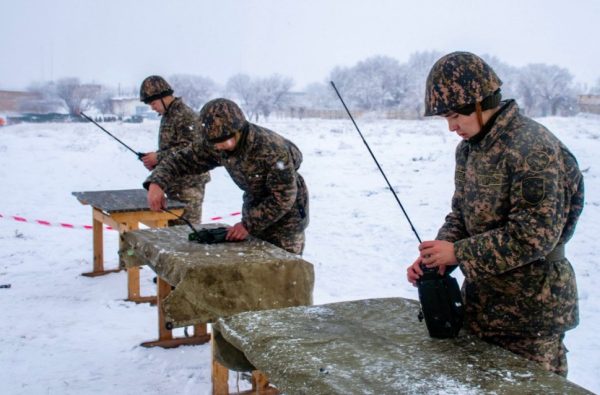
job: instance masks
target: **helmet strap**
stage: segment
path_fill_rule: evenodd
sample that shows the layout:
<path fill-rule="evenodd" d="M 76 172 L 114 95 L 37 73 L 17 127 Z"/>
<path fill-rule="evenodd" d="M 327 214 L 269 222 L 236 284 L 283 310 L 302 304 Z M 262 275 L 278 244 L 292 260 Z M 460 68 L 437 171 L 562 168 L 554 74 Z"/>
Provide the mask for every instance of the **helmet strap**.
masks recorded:
<path fill-rule="evenodd" d="M 484 123 L 483 122 L 482 109 L 481 102 L 476 102 L 475 107 L 478 121 L 480 128 L 483 128 Z"/>
<path fill-rule="evenodd" d="M 171 102 L 167 105 L 164 100 L 164 97 L 161 97 L 160 100 L 163 106 L 164 112 L 165 115 L 166 113 L 167 112 L 168 108 L 172 102 Z"/>

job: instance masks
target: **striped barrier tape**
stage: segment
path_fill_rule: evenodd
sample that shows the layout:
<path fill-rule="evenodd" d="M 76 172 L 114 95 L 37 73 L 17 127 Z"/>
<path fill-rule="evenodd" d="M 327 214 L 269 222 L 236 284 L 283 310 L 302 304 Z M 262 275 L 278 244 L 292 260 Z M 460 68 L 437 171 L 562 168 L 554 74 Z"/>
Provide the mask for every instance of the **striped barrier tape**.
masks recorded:
<path fill-rule="evenodd" d="M 90 225 L 78 225 L 67 223 L 57 222 L 59 223 L 54 223 L 49 221 L 36 219 L 37 220 L 29 220 L 25 217 L 19 216 L 6 215 L 0 214 L 0 219 L 13 220 L 17 222 L 38 224 L 40 225 L 52 227 L 58 227 L 72 229 L 86 229 L 90 230 L 94 228 Z M 225 219 L 227 217 L 233 217 L 241 215 L 241 212 L 234 212 L 224 216 L 217 216 L 209 218 L 209 221 L 217 221 Z M 105 229 L 109 230 L 113 230 L 115 229 L 109 226 L 105 226 Z"/>

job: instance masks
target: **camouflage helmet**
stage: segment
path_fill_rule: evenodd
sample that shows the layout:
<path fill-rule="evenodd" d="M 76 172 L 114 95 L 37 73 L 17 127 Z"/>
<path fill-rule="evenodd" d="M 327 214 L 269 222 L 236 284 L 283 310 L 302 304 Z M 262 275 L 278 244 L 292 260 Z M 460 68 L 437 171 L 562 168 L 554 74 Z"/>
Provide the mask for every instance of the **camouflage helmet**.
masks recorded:
<path fill-rule="evenodd" d="M 453 52 L 442 57 L 432 67 L 426 81 L 425 104 L 425 116 L 439 115 L 462 108 L 476 104 L 491 96 L 495 96 L 495 103 L 499 102 L 499 90 L 502 82 L 491 67 L 479 57 L 469 52 Z"/>
<path fill-rule="evenodd" d="M 232 137 L 236 132 L 241 131 L 247 121 L 240 107 L 233 101 L 223 98 L 219 98 L 210 101 L 205 104 L 200 111 L 199 117 L 202 124 L 205 129 L 207 140 L 212 143 L 216 143 L 224 141 Z"/>
<path fill-rule="evenodd" d="M 146 78 L 142 83 L 140 89 L 140 100 L 146 104 L 148 104 L 153 101 L 173 94 L 174 91 L 164 78 L 154 75 Z"/>

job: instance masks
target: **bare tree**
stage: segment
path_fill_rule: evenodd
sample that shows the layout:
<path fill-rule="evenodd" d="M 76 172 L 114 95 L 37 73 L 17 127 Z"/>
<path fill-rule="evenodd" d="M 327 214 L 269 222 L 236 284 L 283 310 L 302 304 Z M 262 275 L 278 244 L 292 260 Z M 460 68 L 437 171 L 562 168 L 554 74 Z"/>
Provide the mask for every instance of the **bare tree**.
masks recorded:
<path fill-rule="evenodd" d="M 274 74 L 269 77 L 258 79 L 255 83 L 257 89 L 260 93 L 259 98 L 258 110 L 264 117 L 268 118 L 273 111 L 281 108 L 285 104 L 284 101 L 285 94 L 288 93 L 293 85 L 293 81 L 291 78 L 282 76 L 277 74 Z"/>
<path fill-rule="evenodd" d="M 400 64 L 392 58 L 381 56 L 372 57 L 358 63 L 352 67 L 335 67 L 330 73 L 330 79 L 334 81 L 348 104 L 364 110 L 399 109 L 400 115 L 421 118 L 423 113 L 426 79 L 431 67 L 443 55 L 436 51 L 413 52 L 405 64 Z M 504 98 L 515 98 L 522 104 L 524 111 L 530 115 L 571 115 L 577 111 L 576 92 L 578 88 L 573 83 L 573 77 L 567 69 L 543 64 L 530 65 L 523 68 L 517 68 L 504 63 L 494 56 L 484 55 L 483 57 L 495 70 L 503 82 L 502 93 Z M 316 83 L 306 91 L 312 103 L 320 108 L 326 108 L 331 102 L 325 86 Z M 591 89 L 591 93 L 600 92 L 600 78 L 597 86 Z"/>
<path fill-rule="evenodd" d="M 78 78 L 64 78 L 57 81 L 53 86 L 53 90 L 56 97 L 63 100 L 65 109 L 67 110 L 70 115 L 78 115 L 83 110 L 87 109 L 93 102 L 96 97 L 101 91 L 100 85 L 90 84 L 81 84 Z"/>
<path fill-rule="evenodd" d="M 374 110 L 393 107 L 398 105 L 403 98 L 405 88 L 402 68 L 397 60 L 384 56 L 374 56 L 358 63 L 354 66 L 350 68 L 342 68 L 338 67 L 334 68 L 330 74 L 330 78 L 336 85 L 351 106 L 355 106 L 364 110 Z"/>
<path fill-rule="evenodd" d="M 175 74 L 168 78 L 174 90 L 176 95 L 182 97 L 188 105 L 194 109 L 199 110 L 211 97 L 217 89 L 217 84 L 212 79 L 196 75 L 182 74 Z"/>
<path fill-rule="evenodd" d="M 509 65 L 498 58 L 490 55 L 483 55 L 482 57 L 494 70 L 503 83 L 501 89 L 503 99 L 508 99 L 510 98 L 515 99 L 520 103 L 525 101 L 519 88 L 521 77 L 521 71 L 519 68 Z"/>
<path fill-rule="evenodd" d="M 340 105 L 339 100 L 336 95 L 329 83 L 312 83 L 306 87 L 307 103 L 309 103 L 312 108 L 323 109 L 338 109 Z M 333 82 L 338 86 L 338 80 Z"/>
<path fill-rule="evenodd" d="M 231 77 L 230 77 L 226 84 L 226 92 L 240 101 L 240 105 L 247 113 L 252 103 L 254 94 L 253 91 L 253 85 L 251 77 L 246 74 L 237 74 Z"/>
<path fill-rule="evenodd" d="M 293 80 L 288 77 L 284 77 L 277 74 L 264 78 L 253 79 L 247 75 L 243 74 L 239 74 L 232 77 L 228 80 L 226 88 L 228 92 L 239 100 L 243 109 L 246 113 L 249 119 L 258 122 L 260 115 L 267 117 L 275 110 L 281 107 L 285 95 L 291 88 L 293 84 Z"/>
<path fill-rule="evenodd" d="M 112 89 L 101 87 L 100 91 L 94 98 L 93 103 L 94 107 L 104 114 L 108 114 L 113 112 L 113 104 L 112 100 L 115 96 L 115 91 Z"/>
<path fill-rule="evenodd" d="M 443 55 L 439 52 L 435 51 L 426 51 L 412 53 L 403 68 L 402 76 L 403 80 L 398 89 L 404 90 L 400 107 L 406 110 L 410 117 L 421 118 L 424 113 L 424 101 L 426 85 L 426 80 L 433 64 Z"/>
<path fill-rule="evenodd" d="M 531 116 L 568 115 L 575 112 L 576 98 L 573 87 L 573 76 L 567 69 L 559 67 L 555 65 L 537 64 L 531 64 L 524 67 L 521 71 L 521 77 L 519 81 L 518 90 L 520 94 L 525 112 Z"/>

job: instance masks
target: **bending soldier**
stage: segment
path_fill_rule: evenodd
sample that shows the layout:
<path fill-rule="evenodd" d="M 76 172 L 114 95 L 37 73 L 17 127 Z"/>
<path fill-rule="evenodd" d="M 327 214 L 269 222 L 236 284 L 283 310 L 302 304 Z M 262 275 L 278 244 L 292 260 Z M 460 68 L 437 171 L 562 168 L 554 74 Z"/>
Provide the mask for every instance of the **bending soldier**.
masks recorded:
<path fill-rule="evenodd" d="M 161 76 L 149 76 L 142 82 L 140 90 L 140 100 L 151 107 L 157 113 L 162 116 L 160 124 L 158 142 L 159 151 L 147 153 L 142 159 L 144 165 L 148 170 L 152 170 L 164 159 L 179 150 L 190 145 L 194 141 L 201 138 L 201 125 L 194 111 L 185 104 L 182 99 L 173 96 L 173 89 Z M 171 182 L 166 190 L 168 197 L 185 203 L 183 217 L 194 224 L 200 224 L 202 216 L 202 206 L 205 190 L 205 186 L 210 180 L 210 175 L 207 171 L 201 173 L 178 177 Z M 169 221 L 169 225 L 181 225 L 185 222 L 177 218 Z"/>
<path fill-rule="evenodd" d="M 148 203 L 154 211 L 165 207 L 166 202 L 163 191 L 171 184 L 177 175 L 203 173 L 218 166 L 223 166 L 237 185 L 244 191 L 243 199 L 242 220 L 229 229 L 226 238 L 230 240 L 244 240 L 249 234 L 296 254 L 302 254 L 305 239 L 304 232 L 309 220 L 308 211 L 308 192 L 303 178 L 298 172 L 302 159 L 302 154 L 294 144 L 276 133 L 247 121 L 240 108 L 232 101 L 221 98 L 207 102 L 199 114 L 207 139 L 195 141 L 191 146 L 172 155 L 161 162 L 144 183 L 144 187 L 148 189 Z"/>
<path fill-rule="evenodd" d="M 458 266 L 465 277 L 462 291 L 465 304 L 465 322 L 467 330 L 486 340 L 539 363 L 546 369 L 567 376 L 566 350 L 563 344 L 564 333 L 578 324 L 577 292 L 575 274 L 564 254 L 565 245 L 572 236 L 583 206 L 584 193 L 583 178 L 574 155 L 545 127 L 521 114 L 515 100 L 501 101 L 501 81 L 490 66 L 474 54 L 455 51 L 439 59 L 431 69 L 426 83 L 425 116 L 439 115 L 447 119 L 450 132 L 456 132 L 462 139 L 456 150 L 455 189 L 451 209 L 435 240 L 421 243 L 419 256 L 407 270 L 407 278 L 414 285 L 423 273 L 421 265 L 444 272 Z"/>

